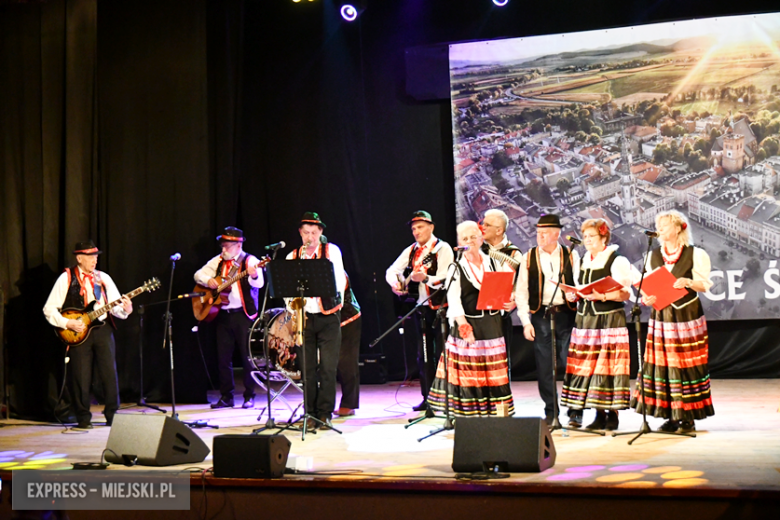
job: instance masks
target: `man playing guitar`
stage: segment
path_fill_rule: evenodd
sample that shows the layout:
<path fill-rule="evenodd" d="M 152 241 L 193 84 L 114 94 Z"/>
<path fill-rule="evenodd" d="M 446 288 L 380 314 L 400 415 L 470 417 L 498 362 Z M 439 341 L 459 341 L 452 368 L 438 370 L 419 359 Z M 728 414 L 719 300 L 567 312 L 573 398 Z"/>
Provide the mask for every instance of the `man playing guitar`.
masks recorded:
<path fill-rule="evenodd" d="M 244 270 L 249 274 L 230 286 L 227 301 L 221 308 L 214 321 L 216 328 L 219 380 L 221 396 L 218 402 L 210 406 L 215 409 L 235 406 L 233 395 L 235 388 L 233 374 L 232 359 L 235 348 L 239 349 L 244 371 L 244 397 L 243 408 L 250 408 L 254 406 L 254 392 L 255 384 L 251 375 L 252 367 L 249 362 L 248 349 L 248 340 L 249 330 L 258 313 L 258 298 L 259 290 L 263 285 L 263 278 L 258 268 L 259 260 L 254 256 L 243 251 L 242 245 L 245 239 L 242 230 L 232 227 L 226 227 L 221 235 L 217 237 L 222 251 L 194 274 L 194 279 L 199 284 L 216 290 L 220 284 L 218 277 L 230 278 Z"/>
<path fill-rule="evenodd" d="M 453 262 L 453 252 L 450 245 L 434 236 L 434 223 L 430 214 L 426 211 L 416 211 L 409 222 L 415 242 L 406 248 L 386 271 L 386 280 L 396 295 L 400 297 L 406 295 L 406 291 L 399 281 L 399 277 L 410 277 L 410 282 L 418 285 L 419 293 L 418 302 L 423 301 L 444 282 L 448 266 Z M 427 410 L 427 396 L 435 375 L 437 360 L 434 354 L 441 349 L 436 348 L 437 329 L 435 323 L 436 309 L 446 304 L 444 290 L 423 306 L 420 311 L 412 315 L 418 339 L 417 359 L 420 376 L 420 384 L 423 401 L 412 409 L 416 411 Z"/>
<path fill-rule="evenodd" d="M 83 308 L 95 300 L 99 306 L 121 299 L 121 304 L 111 309 L 110 313 L 117 318 L 126 319 L 133 310 L 131 299 L 121 296 L 113 280 L 107 273 L 96 270 L 97 258 L 102 252 L 90 241 L 77 243 L 73 252 L 76 256 L 76 265 L 66 269 L 57 280 L 43 309 L 47 321 L 55 327 L 81 332 L 86 331 L 87 325 L 78 320 L 65 318 L 60 311 L 66 308 Z M 84 342 L 69 351 L 71 374 L 70 382 L 72 403 L 78 423 L 77 428 L 91 430 L 90 392 L 93 364 L 104 387 L 106 423 L 109 427 L 119 406 L 118 382 L 115 355 L 115 345 L 112 327 L 97 327 Z M 108 315 L 102 315 L 102 321 L 106 320 Z"/>

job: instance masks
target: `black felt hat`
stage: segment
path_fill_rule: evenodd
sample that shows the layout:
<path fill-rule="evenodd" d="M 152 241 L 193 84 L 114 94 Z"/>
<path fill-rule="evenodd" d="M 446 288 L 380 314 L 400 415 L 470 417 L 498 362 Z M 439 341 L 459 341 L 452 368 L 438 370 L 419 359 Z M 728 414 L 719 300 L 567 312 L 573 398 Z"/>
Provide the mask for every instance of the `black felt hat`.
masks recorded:
<path fill-rule="evenodd" d="M 552 214 L 547 214 L 541 216 L 537 223 L 536 227 L 539 228 L 545 227 L 548 228 L 556 228 L 560 229 L 563 227 L 560 222 L 559 216 Z"/>
<path fill-rule="evenodd" d="M 434 225 L 431 214 L 428 211 L 420 210 L 413 213 L 412 219 L 406 223 L 411 226 L 415 222 L 426 222 Z"/>
<path fill-rule="evenodd" d="M 305 212 L 302 217 L 299 227 L 305 224 L 319 225 L 323 230 L 326 226 L 325 223 L 321 220 L 319 215 L 315 212 Z"/>
<path fill-rule="evenodd" d="M 217 236 L 217 240 L 221 242 L 223 241 L 238 242 L 244 242 L 243 231 L 240 229 L 230 226 L 229 226 L 224 229 L 222 235 Z"/>
<path fill-rule="evenodd" d="M 92 255 L 97 255 L 102 254 L 102 251 L 98 250 L 92 239 L 84 242 L 77 242 L 74 248 L 73 254 Z"/>

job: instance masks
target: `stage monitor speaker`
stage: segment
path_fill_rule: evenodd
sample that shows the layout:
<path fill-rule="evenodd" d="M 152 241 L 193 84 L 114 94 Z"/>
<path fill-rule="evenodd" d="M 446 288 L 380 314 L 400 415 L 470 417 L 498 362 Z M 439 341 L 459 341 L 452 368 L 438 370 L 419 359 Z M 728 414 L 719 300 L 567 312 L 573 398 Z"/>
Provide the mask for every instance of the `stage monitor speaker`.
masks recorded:
<path fill-rule="evenodd" d="M 279 478 L 283 476 L 292 442 L 283 435 L 250 435 L 230 434 L 215 436 L 213 440 L 213 472 L 216 477 L 225 478 Z"/>
<path fill-rule="evenodd" d="M 202 462 L 210 452 L 206 444 L 186 425 L 165 415 L 127 414 L 118 413 L 114 417 L 106 448 L 107 449 L 105 459 L 109 462 L 128 465 L 163 466 Z"/>
<path fill-rule="evenodd" d="M 536 418 L 501 417 L 489 418 L 456 418 L 452 469 L 457 472 L 479 472 L 493 469 L 498 465 L 499 471 L 510 472 L 540 472 L 554 466 L 556 454 L 551 433 L 544 419 Z"/>

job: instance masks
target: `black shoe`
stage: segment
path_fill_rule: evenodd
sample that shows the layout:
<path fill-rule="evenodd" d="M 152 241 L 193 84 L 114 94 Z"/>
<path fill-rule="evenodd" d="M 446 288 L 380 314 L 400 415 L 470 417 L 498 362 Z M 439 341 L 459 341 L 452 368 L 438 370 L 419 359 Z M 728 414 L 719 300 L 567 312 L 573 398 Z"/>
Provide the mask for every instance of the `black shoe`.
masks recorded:
<path fill-rule="evenodd" d="M 657 431 L 662 432 L 676 432 L 679 428 L 679 422 L 676 420 L 669 419 L 660 426 Z"/>
<path fill-rule="evenodd" d="M 93 429 L 93 426 L 91 422 L 87 421 L 85 422 L 79 422 L 76 427 L 76 429 L 84 429 L 86 430 Z"/>
<path fill-rule="evenodd" d="M 684 420 L 680 422 L 680 427 L 678 431 L 684 433 L 688 433 L 695 432 L 696 430 L 695 423 L 693 420 L 689 421 Z"/>
<path fill-rule="evenodd" d="M 581 428 L 583 419 L 582 411 L 576 410 L 578 411 L 570 411 L 570 413 L 567 425 L 570 428 Z"/>
<path fill-rule="evenodd" d="M 232 398 L 225 398 L 224 396 L 220 398 L 218 402 L 211 405 L 211 408 L 214 409 L 227 408 L 231 408 L 234 406 L 234 402 Z"/>
<path fill-rule="evenodd" d="M 110 427 L 111 425 L 112 427 L 113 420 L 113 416 L 111 417 L 106 417 L 106 426 Z"/>
<path fill-rule="evenodd" d="M 607 418 L 606 423 L 605 430 L 610 431 L 617 430 L 619 423 L 618 415 L 617 411 L 611 410 L 607 412 Z"/>
<path fill-rule="evenodd" d="M 428 405 L 426 400 L 423 400 L 421 403 L 413 407 L 413 411 L 425 411 L 428 409 Z"/>
<path fill-rule="evenodd" d="M 247 398 L 245 398 L 243 403 L 242 408 L 246 409 L 253 408 L 254 406 L 254 396 Z"/>
<path fill-rule="evenodd" d="M 317 429 L 318 429 L 319 425 L 314 418 L 307 418 L 306 421 L 305 425 L 306 429 L 307 432 L 316 433 Z"/>
<path fill-rule="evenodd" d="M 607 413 L 601 410 L 597 410 L 595 419 L 592 423 L 585 427 L 586 429 L 591 430 L 601 430 L 605 429 L 607 422 Z"/>

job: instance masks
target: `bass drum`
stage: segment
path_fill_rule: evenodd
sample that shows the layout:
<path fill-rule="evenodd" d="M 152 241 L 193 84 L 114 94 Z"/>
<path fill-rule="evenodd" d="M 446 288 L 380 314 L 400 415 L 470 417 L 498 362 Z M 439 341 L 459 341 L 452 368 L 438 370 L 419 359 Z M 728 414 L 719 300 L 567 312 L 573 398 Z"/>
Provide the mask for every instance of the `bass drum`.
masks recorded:
<path fill-rule="evenodd" d="M 264 334 L 262 317 L 257 318 L 251 328 L 249 342 L 250 360 L 258 371 L 265 371 L 264 341 L 268 341 L 269 351 L 269 359 L 272 371 L 281 372 L 291 379 L 300 379 L 300 371 L 297 354 L 298 348 L 295 344 L 296 315 L 284 308 L 277 308 L 266 311 L 268 318 L 268 332 Z"/>

